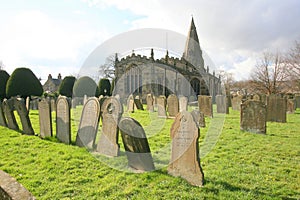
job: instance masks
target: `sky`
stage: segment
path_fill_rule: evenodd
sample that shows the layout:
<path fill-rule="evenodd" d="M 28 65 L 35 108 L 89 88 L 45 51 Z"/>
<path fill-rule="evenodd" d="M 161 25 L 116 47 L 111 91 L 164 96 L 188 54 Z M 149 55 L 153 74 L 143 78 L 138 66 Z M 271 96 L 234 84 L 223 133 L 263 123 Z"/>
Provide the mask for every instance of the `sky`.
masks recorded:
<path fill-rule="evenodd" d="M 283 53 L 289 50 L 296 41 L 300 41 L 300 0 L 294 0 L 227 0 L 223 1 L 219 0 L 149 0 L 145 1 L 135 0 L 14 0 L 8 1 L 0 0 L 0 61 L 7 72 L 11 74 L 15 68 L 22 67 L 30 68 L 44 82 L 50 73 L 55 78 L 60 72 L 62 76 L 77 75 L 85 60 L 99 45 L 113 37 L 128 31 L 146 28 L 168 29 L 187 36 L 193 15 L 201 47 L 213 62 L 215 70 L 223 70 L 234 75 L 235 80 L 243 80 L 248 78 L 251 71 L 264 52 L 279 52 Z"/>

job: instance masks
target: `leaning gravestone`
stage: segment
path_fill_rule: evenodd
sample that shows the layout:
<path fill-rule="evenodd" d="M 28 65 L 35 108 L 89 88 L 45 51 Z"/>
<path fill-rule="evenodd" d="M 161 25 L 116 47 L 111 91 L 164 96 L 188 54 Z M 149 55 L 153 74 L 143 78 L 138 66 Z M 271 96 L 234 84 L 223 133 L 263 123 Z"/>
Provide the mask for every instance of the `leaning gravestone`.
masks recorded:
<path fill-rule="evenodd" d="M 227 101 L 228 97 L 227 99 L 226 95 L 216 95 L 216 101 L 217 109 L 217 113 L 220 113 L 229 114 L 229 109 Z"/>
<path fill-rule="evenodd" d="M 33 130 L 31 122 L 29 116 L 29 112 L 26 107 L 26 103 L 24 99 L 20 98 L 16 98 L 14 102 L 15 103 L 14 106 L 17 111 L 18 115 L 19 115 L 22 126 L 23 133 L 29 135 L 34 135 L 34 130 Z"/>
<path fill-rule="evenodd" d="M 171 156 L 171 160 L 168 169 L 168 173 L 173 176 L 179 176 L 187 180 L 191 184 L 197 186 L 202 186 L 204 182 L 204 175 L 200 163 L 198 140 L 199 136 L 199 130 L 196 125 L 192 116 L 189 112 L 183 111 L 177 115 L 171 128 L 172 148 Z"/>
<path fill-rule="evenodd" d="M 7 127 L 7 123 L 4 115 L 3 109 L 3 105 L 1 101 L 0 102 L 0 126 L 2 126 Z"/>
<path fill-rule="evenodd" d="M 171 117 L 175 118 L 175 117 L 179 111 L 179 102 L 177 96 L 174 94 L 172 94 L 168 96 L 167 101 L 167 111 L 169 115 L 169 117 L 173 118 Z"/>
<path fill-rule="evenodd" d="M 117 98 L 113 97 L 110 97 L 105 100 L 101 106 L 102 124 L 102 131 L 97 147 L 97 151 L 104 155 L 110 156 L 114 157 L 119 155 L 118 133 L 119 131 L 118 124 L 123 112 L 123 108 L 121 104 Z"/>
<path fill-rule="evenodd" d="M 151 171 L 155 169 L 150 149 L 146 135 L 142 126 L 135 120 L 131 118 L 122 118 L 120 121 L 119 126 L 121 133 L 122 139 L 126 153 L 128 161 L 128 166 L 134 169 L 144 171 Z"/>
<path fill-rule="evenodd" d="M 205 121 L 205 117 L 203 113 L 198 110 L 193 110 L 191 113 L 195 122 L 196 122 L 197 126 L 197 127 L 201 127 L 204 128 L 206 126 Z"/>
<path fill-rule="evenodd" d="M 293 114 L 295 111 L 296 106 L 296 102 L 295 99 L 287 99 L 287 113 L 289 114 Z"/>
<path fill-rule="evenodd" d="M 198 104 L 200 112 L 205 113 L 203 114 L 207 117 L 213 117 L 213 111 L 212 102 L 212 98 L 211 96 L 199 95 L 198 96 Z"/>
<path fill-rule="evenodd" d="M 239 95 L 240 96 L 234 96 L 231 101 L 232 103 L 232 110 L 235 110 L 240 111 L 240 108 L 242 101 L 243 96 Z"/>
<path fill-rule="evenodd" d="M 147 104 L 147 110 L 151 112 L 154 112 L 154 99 L 152 94 L 147 94 L 146 100 Z"/>
<path fill-rule="evenodd" d="M 3 107 L 6 119 L 8 129 L 9 128 L 15 130 L 19 130 L 19 127 L 16 121 L 14 113 L 14 99 L 12 98 L 7 100 L 5 99 L 3 102 Z"/>
<path fill-rule="evenodd" d="M 271 95 L 267 97 L 267 121 L 279 122 L 286 123 L 286 113 L 287 99 L 277 95 Z"/>
<path fill-rule="evenodd" d="M 162 117 L 164 118 L 168 117 L 166 115 L 166 97 L 162 95 L 157 98 L 157 103 L 158 117 Z"/>
<path fill-rule="evenodd" d="M 43 98 L 38 104 L 39 115 L 40 133 L 40 137 L 44 138 L 47 137 L 52 137 L 52 122 L 51 107 L 50 103 L 47 99 Z"/>
<path fill-rule="evenodd" d="M 66 144 L 70 144 L 71 142 L 71 132 L 70 113 L 70 104 L 66 96 L 59 96 L 56 102 L 56 136 L 58 140 Z"/>
<path fill-rule="evenodd" d="M 128 99 L 127 100 L 127 111 L 131 113 L 133 113 L 135 109 L 135 105 L 133 95 L 129 95 Z"/>
<path fill-rule="evenodd" d="M 136 96 L 134 99 L 134 103 L 137 109 L 140 110 L 144 110 L 141 100 L 139 96 Z"/>
<path fill-rule="evenodd" d="M 187 111 L 188 107 L 188 98 L 184 96 L 180 96 L 179 99 L 179 112 L 186 111 Z"/>
<path fill-rule="evenodd" d="M 265 134 L 266 132 L 266 119 L 267 113 L 265 104 L 259 101 L 253 100 L 247 100 L 241 104 L 240 124 L 240 129 L 246 131 L 256 133 L 260 133 Z"/>
<path fill-rule="evenodd" d="M 99 123 L 100 111 L 100 105 L 98 100 L 96 97 L 92 97 L 87 100 L 87 101 L 83 108 L 80 121 L 78 130 L 76 138 L 76 145 L 81 147 L 85 147 L 89 149 L 93 149 L 95 144 L 95 141 Z"/>

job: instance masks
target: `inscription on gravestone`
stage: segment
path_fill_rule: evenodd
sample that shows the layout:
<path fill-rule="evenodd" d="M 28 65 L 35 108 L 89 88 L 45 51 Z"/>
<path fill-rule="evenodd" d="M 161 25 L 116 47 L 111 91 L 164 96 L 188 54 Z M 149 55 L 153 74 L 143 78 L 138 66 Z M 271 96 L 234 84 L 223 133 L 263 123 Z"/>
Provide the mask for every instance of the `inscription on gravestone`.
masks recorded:
<path fill-rule="evenodd" d="M 134 169 L 144 171 L 151 171 L 155 169 L 150 149 L 146 135 L 142 126 L 135 120 L 131 118 L 122 118 L 120 121 L 119 126 L 121 133 L 122 139 L 126 153 L 128 161 L 128 166 Z"/>
<path fill-rule="evenodd" d="M 47 99 L 43 99 L 38 103 L 39 115 L 40 133 L 40 137 L 44 138 L 47 137 L 51 137 L 52 135 L 52 123 L 51 108 L 50 103 Z"/>
<path fill-rule="evenodd" d="M 105 100 L 101 106 L 102 120 L 102 131 L 97 147 L 97 151 L 104 155 L 111 156 L 118 156 L 119 154 L 118 134 L 119 130 L 118 125 L 121 115 L 122 117 L 123 110 L 122 106 L 118 99 L 114 97 L 110 97 Z"/>
<path fill-rule="evenodd" d="M 200 163 L 198 140 L 199 136 L 199 130 L 196 125 L 192 116 L 189 112 L 183 111 L 177 115 L 172 125 L 171 130 L 172 146 L 171 159 L 170 163 L 168 167 L 168 173 L 173 176 L 179 176 L 187 180 L 191 184 L 197 186 L 202 186 L 204 182 L 204 175 Z"/>
<path fill-rule="evenodd" d="M 30 135 L 34 135 L 34 130 L 33 130 L 31 122 L 29 116 L 29 112 L 26 107 L 26 104 L 25 100 L 21 98 L 17 98 L 16 100 L 15 98 L 15 106 L 14 106 L 17 111 L 18 115 L 19 115 L 22 126 L 22 132 L 25 134 Z"/>
<path fill-rule="evenodd" d="M 168 96 L 167 101 L 167 109 L 169 116 L 169 117 L 173 117 L 174 118 L 177 114 L 179 111 L 179 102 L 177 96 L 173 94 L 172 94 Z"/>
<path fill-rule="evenodd" d="M 94 148 L 96 136 L 98 128 L 100 113 L 100 105 L 98 100 L 96 97 L 92 97 L 87 100 L 87 101 L 83 108 L 80 121 L 78 130 L 76 138 L 76 145 L 81 147 L 85 147 L 89 149 L 93 149 Z"/>
<path fill-rule="evenodd" d="M 70 104 L 66 96 L 59 96 L 56 102 L 56 136 L 58 140 L 66 144 L 70 144 L 71 142 L 71 132 L 70 113 Z"/>
<path fill-rule="evenodd" d="M 203 113 L 207 117 L 213 117 L 213 111 L 212 102 L 212 98 L 211 96 L 199 95 L 198 96 L 198 101 L 199 111 Z"/>
<path fill-rule="evenodd" d="M 19 128 L 15 118 L 14 111 L 14 99 L 10 99 L 6 100 L 6 98 L 3 102 L 3 106 L 7 124 L 7 127 L 14 130 L 19 130 Z"/>

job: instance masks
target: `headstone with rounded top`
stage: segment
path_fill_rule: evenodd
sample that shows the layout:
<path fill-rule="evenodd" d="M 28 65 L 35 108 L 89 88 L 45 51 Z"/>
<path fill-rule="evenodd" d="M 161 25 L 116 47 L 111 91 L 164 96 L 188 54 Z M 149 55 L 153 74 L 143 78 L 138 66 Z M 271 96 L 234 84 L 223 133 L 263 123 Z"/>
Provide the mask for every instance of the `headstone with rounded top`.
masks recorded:
<path fill-rule="evenodd" d="M 71 142 L 71 131 L 70 112 L 70 104 L 68 99 L 64 96 L 59 96 L 56 102 L 56 136 L 58 140 L 66 144 L 70 144 Z"/>
<path fill-rule="evenodd" d="M 147 94 L 146 100 L 147 106 L 147 108 L 146 109 L 150 112 L 154 112 L 154 99 L 152 94 Z"/>
<path fill-rule="evenodd" d="M 40 131 L 40 137 L 44 138 L 47 137 L 52 137 L 52 123 L 51 108 L 50 103 L 47 99 L 43 98 L 42 100 L 38 102 L 39 117 Z"/>
<path fill-rule="evenodd" d="M 179 111 L 179 102 L 177 96 L 174 94 L 172 94 L 168 96 L 167 101 L 167 111 L 169 115 L 169 117 L 174 118 L 175 118 L 175 117 Z"/>
<path fill-rule="evenodd" d="M 210 96 L 202 95 L 198 95 L 198 101 L 199 111 L 203 113 L 207 117 L 213 117 L 213 112 L 212 101 L 212 97 Z"/>
<path fill-rule="evenodd" d="M 157 98 L 157 103 L 158 117 L 166 118 L 167 117 L 166 112 L 166 97 L 162 95 Z"/>
<path fill-rule="evenodd" d="M 184 96 L 180 96 L 179 99 L 179 112 L 186 111 L 187 111 L 188 107 L 188 98 Z"/>

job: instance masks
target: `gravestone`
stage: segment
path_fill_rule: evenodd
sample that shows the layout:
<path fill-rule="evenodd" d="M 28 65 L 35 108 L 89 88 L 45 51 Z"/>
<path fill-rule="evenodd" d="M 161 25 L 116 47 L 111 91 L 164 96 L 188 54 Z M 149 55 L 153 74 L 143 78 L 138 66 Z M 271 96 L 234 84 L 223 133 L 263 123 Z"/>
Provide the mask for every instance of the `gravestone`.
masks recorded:
<path fill-rule="evenodd" d="M 276 122 L 286 123 L 286 113 L 287 99 L 277 95 L 271 95 L 267 97 L 267 121 L 271 121 Z"/>
<path fill-rule="evenodd" d="M 3 104 L 0 100 L 0 126 L 8 127 L 7 126 L 7 124 L 6 119 L 4 115 L 3 106 Z"/>
<path fill-rule="evenodd" d="M 150 149 L 146 135 L 142 126 L 135 120 L 131 118 L 122 118 L 120 121 L 119 126 L 121 133 L 122 139 L 126 153 L 128 161 L 128 166 L 134 169 L 144 171 L 151 171 L 155 169 Z"/>
<path fill-rule="evenodd" d="M 167 111 L 169 115 L 169 117 L 174 118 L 175 118 L 175 117 L 179 111 L 179 102 L 177 96 L 174 94 L 172 94 L 168 96 L 167 101 Z"/>
<path fill-rule="evenodd" d="M 240 111 L 240 108 L 242 101 L 243 96 L 239 95 L 240 96 L 234 96 L 231 101 L 232 103 L 232 110 L 235 110 Z"/>
<path fill-rule="evenodd" d="M 19 130 L 19 127 L 16 121 L 16 119 L 14 113 L 14 99 L 10 98 L 12 99 L 4 99 L 3 104 L 3 109 L 4 111 L 7 124 L 7 127 L 14 130 Z"/>
<path fill-rule="evenodd" d="M 56 111 L 56 100 L 54 98 L 50 98 L 50 100 L 51 112 Z"/>
<path fill-rule="evenodd" d="M 27 108 L 26 109 L 26 104 L 25 100 L 21 98 L 16 98 L 14 102 L 15 103 L 14 106 L 20 118 L 20 119 L 22 126 L 22 132 L 25 134 L 30 135 L 34 135 L 34 130 L 33 130 L 31 122 L 29 116 L 29 112 Z"/>
<path fill-rule="evenodd" d="M 31 110 L 38 110 L 38 105 L 39 99 L 35 98 L 37 99 L 33 99 L 30 101 L 30 105 L 29 105 Z"/>
<path fill-rule="evenodd" d="M 134 103 L 137 109 L 140 110 L 144 110 L 142 103 L 142 102 L 139 96 L 136 96 L 134 99 Z"/>
<path fill-rule="evenodd" d="M 157 98 L 157 103 L 158 117 L 162 117 L 164 118 L 168 117 L 166 115 L 166 97 L 162 95 Z"/>
<path fill-rule="evenodd" d="M 71 142 L 71 131 L 70 112 L 70 104 L 66 96 L 59 96 L 56 102 L 56 136 L 58 140 L 66 144 L 70 144 Z"/>
<path fill-rule="evenodd" d="M 260 133 L 265 134 L 266 132 L 266 115 L 267 117 L 266 105 L 260 101 L 254 100 L 247 100 L 241 104 L 240 123 L 240 129 L 246 131 L 254 133 Z"/>
<path fill-rule="evenodd" d="M 226 95 L 216 95 L 216 101 L 217 109 L 217 113 L 220 113 L 229 114 L 229 109 L 227 101 L 228 97 L 227 99 Z"/>
<path fill-rule="evenodd" d="M 180 96 L 179 99 L 179 112 L 186 111 L 187 111 L 188 107 L 188 98 L 184 96 Z"/>
<path fill-rule="evenodd" d="M 213 111 L 212 102 L 212 98 L 211 96 L 199 95 L 198 96 L 198 101 L 199 111 L 203 113 L 207 117 L 213 117 Z"/>
<path fill-rule="evenodd" d="M 296 108 L 300 108 L 300 95 L 298 94 L 296 95 L 295 96 L 296 104 Z"/>
<path fill-rule="evenodd" d="M 289 114 L 293 114 L 295 111 L 296 107 L 296 103 L 295 99 L 287 99 L 287 113 Z"/>
<path fill-rule="evenodd" d="M 47 137 L 52 137 L 52 119 L 50 102 L 46 99 L 44 98 L 38 103 L 39 115 L 40 133 L 40 137 L 44 138 Z"/>
<path fill-rule="evenodd" d="M 26 97 L 26 106 L 27 110 L 30 110 L 30 97 L 28 97 L 30 96 Z"/>
<path fill-rule="evenodd" d="M 95 144 L 95 141 L 99 123 L 100 111 L 100 104 L 97 98 L 96 97 L 92 97 L 87 100 L 87 101 L 83 108 L 80 121 L 78 130 L 76 138 L 76 145 L 81 147 L 85 147 L 89 149 L 93 149 Z"/>
<path fill-rule="evenodd" d="M 205 121 L 205 117 L 203 113 L 198 110 L 193 110 L 191 113 L 195 122 L 196 122 L 197 127 L 202 127 L 203 129 L 206 125 Z"/>
<path fill-rule="evenodd" d="M 113 97 L 110 97 L 105 100 L 101 106 L 102 124 L 102 131 L 97 147 L 97 151 L 104 155 L 111 156 L 118 156 L 119 154 L 118 133 L 119 131 L 118 124 L 123 112 L 123 108 L 121 104 L 117 98 Z"/>
<path fill-rule="evenodd" d="M 146 100 L 147 104 L 147 110 L 151 112 L 154 112 L 154 99 L 152 94 L 147 94 Z"/>
<path fill-rule="evenodd" d="M 168 174 L 178 177 L 178 176 L 183 178 L 193 185 L 198 186 L 202 186 L 204 182 L 204 175 L 200 163 L 198 137 L 199 139 L 199 130 L 196 125 L 192 116 L 189 112 L 183 111 L 177 115 L 171 128 L 172 148 L 170 165 L 169 163 L 168 168 Z"/>
<path fill-rule="evenodd" d="M 133 95 L 129 95 L 128 99 L 127 100 L 127 112 L 129 112 L 133 113 L 135 109 L 135 105 Z"/>

